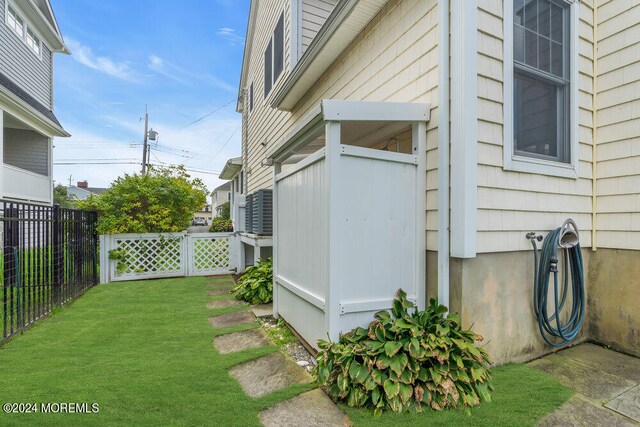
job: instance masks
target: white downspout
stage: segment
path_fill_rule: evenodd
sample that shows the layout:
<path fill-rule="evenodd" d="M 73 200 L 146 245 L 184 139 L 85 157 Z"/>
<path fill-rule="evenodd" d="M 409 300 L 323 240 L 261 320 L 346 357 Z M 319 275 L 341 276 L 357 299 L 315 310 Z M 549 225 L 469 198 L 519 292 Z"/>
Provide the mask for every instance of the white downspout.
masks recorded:
<path fill-rule="evenodd" d="M 449 234 L 450 188 L 450 129 L 449 125 L 450 117 L 449 101 L 450 97 L 450 85 L 449 81 L 450 71 L 449 59 L 450 53 L 449 33 L 450 29 L 450 0 L 439 0 L 438 5 L 438 71 L 439 75 L 438 79 L 438 302 L 449 308 L 449 261 L 450 245 Z"/>

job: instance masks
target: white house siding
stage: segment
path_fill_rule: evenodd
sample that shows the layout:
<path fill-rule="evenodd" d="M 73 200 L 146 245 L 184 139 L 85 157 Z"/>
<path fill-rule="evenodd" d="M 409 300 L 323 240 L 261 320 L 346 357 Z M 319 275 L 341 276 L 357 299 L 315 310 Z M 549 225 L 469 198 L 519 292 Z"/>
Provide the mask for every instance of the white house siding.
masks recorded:
<path fill-rule="evenodd" d="M 264 24 L 257 26 L 258 32 L 255 36 L 248 83 L 254 80 L 254 111 L 249 114 L 248 139 L 248 192 L 272 186 L 272 167 L 262 165 L 267 149 L 282 139 L 289 129 L 323 99 L 342 99 L 430 103 L 432 107 L 431 118 L 427 128 L 427 249 L 437 250 L 437 127 L 438 79 L 437 0 L 391 0 L 365 28 L 300 102 L 291 113 L 273 110 L 262 98 L 263 90 L 262 74 L 263 54 L 267 42 L 268 31 L 272 31 L 280 9 L 288 7 L 289 1 L 261 2 L 256 21 Z M 287 41 L 289 32 L 287 24 Z"/>
<path fill-rule="evenodd" d="M 0 0 L 0 72 L 8 77 L 43 105 L 51 109 L 53 108 L 52 83 L 52 54 L 46 45 L 42 42 L 42 59 L 38 58 L 17 35 L 6 25 L 5 10 L 5 0 Z M 21 15 L 25 19 L 24 14 Z"/>
<path fill-rule="evenodd" d="M 301 44 L 302 50 L 301 55 L 305 51 L 318 32 L 337 3 L 337 0 L 301 0 Z"/>
<path fill-rule="evenodd" d="M 596 96 L 597 156 L 596 176 L 597 180 L 597 247 L 640 250 L 640 2 L 624 0 L 612 0 L 599 3 L 597 14 L 597 92 Z"/>
<path fill-rule="evenodd" d="M 589 247 L 591 243 L 592 181 L 592 160 L 593 114 L 592 110 L 593 96 L 593 0 L 583 0 L 580 5 L 579 52 L 579 180 L 503 170 L 503 53 L 503 2 L 513 0 L 478 0 L 478 184 L 477 253 L 529 250 L 531 245 L 523 236 L 530 230 L 547 231 L 558 226 L 568 217 L 574 218 L 579 226 L 582 247 Z"/>

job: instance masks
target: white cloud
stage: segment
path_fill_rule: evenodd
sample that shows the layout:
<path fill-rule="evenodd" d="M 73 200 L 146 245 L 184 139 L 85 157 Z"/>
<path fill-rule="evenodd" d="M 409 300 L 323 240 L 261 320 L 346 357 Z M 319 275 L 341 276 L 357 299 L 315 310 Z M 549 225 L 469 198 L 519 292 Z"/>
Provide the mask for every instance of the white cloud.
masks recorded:
<path fill-rule="evenodd" d="M 106 56 L 98 56 L 93 53 L 90 47 L 84 45 L 78 41 L 70 37 L 65 37 L 65 41 L 72 52 L 72 58 L 78 62 L 88 67 L 122 80 L 133 82 L 139 81 L 138 77 L 126 61 L 118 62 Z"/>
<path fill-rule="evenodd" d="M 195 81 L 199 81 L 224 90 L 230 92 L 235 92 L 236 88 L 228 83 L 210 74 L 200 74 L 191 72 L 164 59 L 154 54 L 149 56 L 148 68 L 159 74 L 181 83 L 189 85 Z"/>
<path fill-rule="evenodd" d="M 223 27 L 218 29 L 217 34 L 220 37 L 226 40 L 233 46 L 239 45 L 244 43 L 244 38 L 236 33 L 234 28 Z"/>

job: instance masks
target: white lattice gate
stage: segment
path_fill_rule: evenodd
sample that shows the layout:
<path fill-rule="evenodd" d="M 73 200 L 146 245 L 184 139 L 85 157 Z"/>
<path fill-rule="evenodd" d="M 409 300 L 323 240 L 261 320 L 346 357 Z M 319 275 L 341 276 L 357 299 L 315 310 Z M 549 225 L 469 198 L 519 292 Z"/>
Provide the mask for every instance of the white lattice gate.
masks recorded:
<path fill-rule="evenodd" d="M 227 274 L 237 270 L 237 266 L 239 239 L 234 233 L 199 233 L 195 234 L 179 233 L 154 233 L 150 234 L 121 234 L 100 236 L 100 263 L 101 283 L 107 283 L 113 281 L 137 280 L 144 279 L 189 276 Z"/>

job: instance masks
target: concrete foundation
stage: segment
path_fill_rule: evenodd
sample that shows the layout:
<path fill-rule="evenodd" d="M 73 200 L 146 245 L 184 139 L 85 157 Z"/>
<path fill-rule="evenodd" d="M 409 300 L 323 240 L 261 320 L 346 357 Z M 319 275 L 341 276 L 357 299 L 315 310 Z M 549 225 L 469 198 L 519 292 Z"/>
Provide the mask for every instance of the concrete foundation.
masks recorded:
<path fill-rule="evenodd" d="M 640 251 L 628 250 L 599 249 L 591 254 L 591 260 L 587 283 L 588 289 L 588 329 L 589 337 L 595 341 L 609 345 L 614 349 L 640 357 Z"/>
<path fill-rule="evenodd" d="M 473 326 L 473 330 L 485 338 L 484 345 L 497 364 L 527 361 L 558 350 L 546 344 L 541 338 L 533 308 L 533 256 L 531 251 L 512 252 L 479 254 L 474 258 L 464 259 L 450 258 L 450 311 L 460 313 L 465 327 Z M 585 287 L 587 303 L 584 322 L 580 335 L 571 345 L 590 340 L 609 345 L 613 348 L 640 357 L 640 251 L 599 249 L 595 253 L 586 247 L 582 252 L 584 261 Z M 429 251 L 427 255 L 427 300 L 437 297 L 437 252 Z"/>

